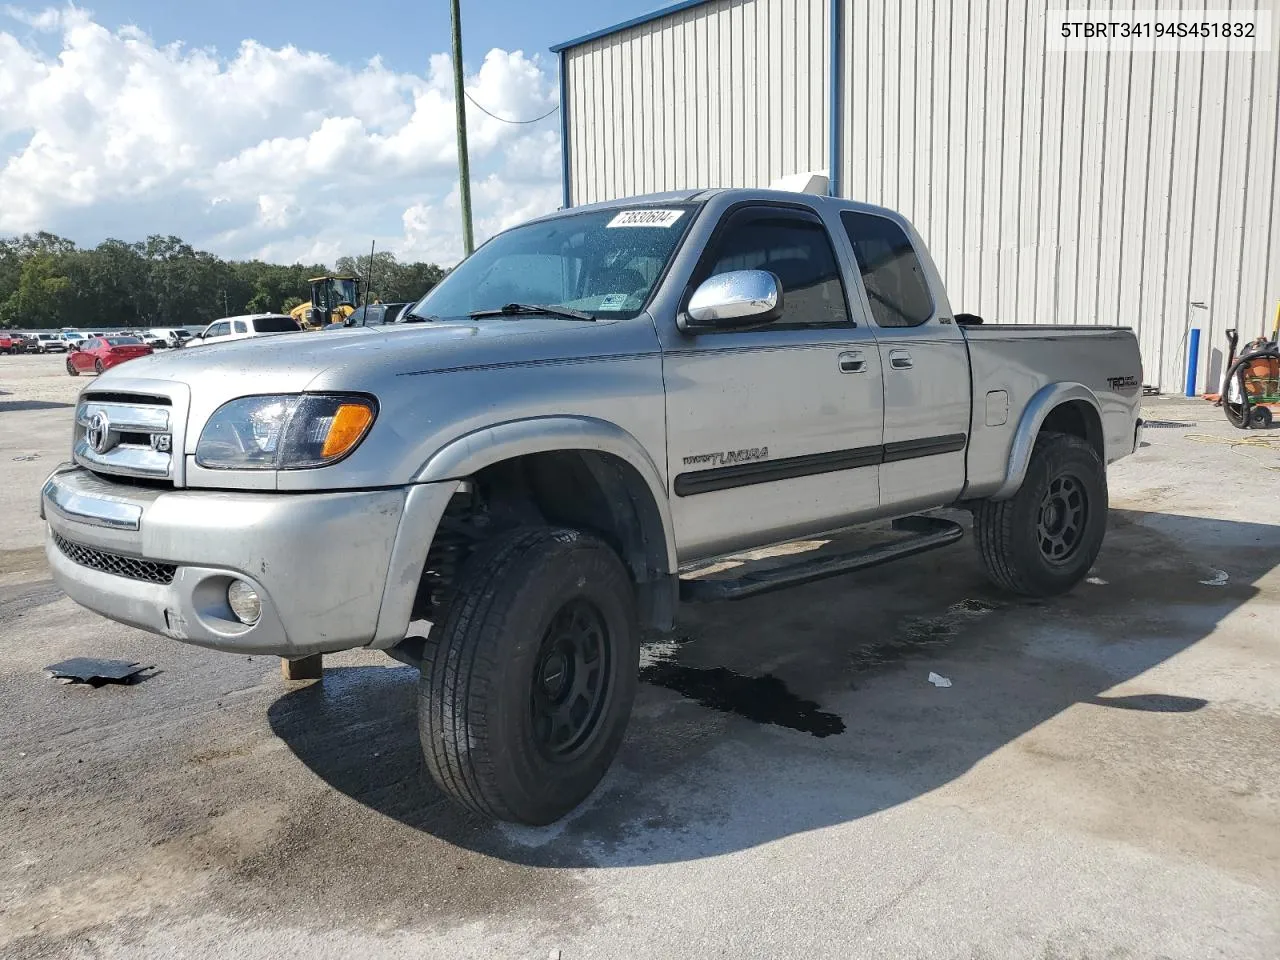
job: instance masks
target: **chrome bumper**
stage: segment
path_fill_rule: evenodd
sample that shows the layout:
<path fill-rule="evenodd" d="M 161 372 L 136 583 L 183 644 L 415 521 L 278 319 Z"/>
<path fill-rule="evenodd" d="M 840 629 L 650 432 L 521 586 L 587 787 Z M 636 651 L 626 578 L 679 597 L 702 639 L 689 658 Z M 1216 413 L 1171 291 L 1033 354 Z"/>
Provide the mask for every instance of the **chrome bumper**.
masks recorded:
<path fill-rule="evenodd" d="M 231 652 L 299 656 L 363 646 L 387 647 L 404 638 L 426 554 L 437 524 L 459 483 L 447 482 L 379 490 L 294 494 L 161 489 L 107 482 L 78 467 L 65 464 L 48 477 L 42 492 L 41 513 L 47 522 L 46 553 L 58 585 L 77 602 L 109 618 L 185 642 Z M 247 581 L 263 600 L 262 616 L 253 626 L 239 623 L 226 602 L 226 589 L 236 579 Z M 140 574 L 134 559 L 163 566 Z"/>

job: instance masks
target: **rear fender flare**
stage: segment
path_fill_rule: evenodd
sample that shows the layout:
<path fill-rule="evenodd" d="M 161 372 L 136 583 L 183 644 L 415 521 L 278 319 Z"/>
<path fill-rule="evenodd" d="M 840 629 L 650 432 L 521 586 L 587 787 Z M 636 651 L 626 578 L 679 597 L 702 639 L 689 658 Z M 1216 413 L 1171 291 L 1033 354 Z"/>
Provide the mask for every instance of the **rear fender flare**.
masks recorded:
<path fill-rule="evenodd" d="M 1022 485 L 1026 475 L 1037 438 L 1045 420 L 1054 409 L 1068 402 L 1084 401 L 1092 408 L 1101 420 L 1101 407 L 1095 394 L 1086 386 L 1077 382 L 1059 382 L 1044 386 L 1034 394 L 1024 409 L 1015 434 L 1003 483 L 991 496 L 991 500 L 1003 500 L 1012 497 Z"/>

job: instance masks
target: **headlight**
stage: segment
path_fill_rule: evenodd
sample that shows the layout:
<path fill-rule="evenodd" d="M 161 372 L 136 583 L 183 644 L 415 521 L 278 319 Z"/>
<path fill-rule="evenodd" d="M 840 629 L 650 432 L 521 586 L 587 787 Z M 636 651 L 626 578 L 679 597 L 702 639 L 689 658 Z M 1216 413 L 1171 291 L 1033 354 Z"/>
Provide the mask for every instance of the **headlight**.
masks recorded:
<path fill-rule="evenodd" d="M 240 398 L 222 405 L 205 426 L 198 442 L 195 457 L 199 466 L 215 469 L 296 469 L 320 467 L 336 462 L 354 450 L 367 434 L 376 416 L 376 404 L 371 398 L 347 395 L 279 395 Z"/>

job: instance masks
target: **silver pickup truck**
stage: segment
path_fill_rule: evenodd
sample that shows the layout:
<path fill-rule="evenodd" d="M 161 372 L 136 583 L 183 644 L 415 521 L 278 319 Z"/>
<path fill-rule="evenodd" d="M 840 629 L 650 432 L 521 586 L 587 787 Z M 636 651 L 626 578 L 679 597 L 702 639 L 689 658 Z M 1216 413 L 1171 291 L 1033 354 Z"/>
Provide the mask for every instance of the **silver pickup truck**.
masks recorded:
<path fill-rule="evenodd" d="M 833 198 L 765 191 L 712 190 L 663 194 L 564 210 L 496 235 L 390 328 L 262 338 L 135 360 L 85 385 L 77 406 L 70 459 L 43 486 L 48 558 L 60 587 L 90 610 L 180 641 L 232 652 L 296 658 L 365 646 L 421 666 L 420 732 L 427 765 L 442 788 L 463 805 L 492 817 L 537 824 L 557 820 L 591 792 L 617 753 L 635 692 L 641 631 L 671 629 L 680 602 L 727 600 L 858 569 L 952 543 L 965 531 L 956 521 L 920 512 L 947 506 L 970 509 L 981 559 L 997 586 L 1041 597 L 1069 590 L 1089 572 L 1107 528 L 1106 464 L 1133 452 L 1140 432 L 1141 362 L 1135 337 L 1127 328 L 993 325 L 954 311 L 922 241 L 900 214 Z M 734 578 L 689 576 L 698 563 L 743 550 L 892 519 L 891 528 L 868 549 L 806 557 Z"/>

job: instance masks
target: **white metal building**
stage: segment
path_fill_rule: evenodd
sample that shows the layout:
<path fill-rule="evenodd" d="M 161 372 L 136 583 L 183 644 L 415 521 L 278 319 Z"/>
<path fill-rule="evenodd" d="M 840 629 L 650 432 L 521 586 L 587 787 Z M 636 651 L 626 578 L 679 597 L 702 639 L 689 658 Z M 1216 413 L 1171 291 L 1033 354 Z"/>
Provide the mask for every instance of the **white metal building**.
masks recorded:
<path fill-rule="evenodd" d="M 553 48 L 560 58 L 566 206 L 669 188 L 767 185 L 786 174 L 827 171 L 833 193 L 901 209 L 925 236 L 949 286 L 953 307 L 999 322 L 1121 323 L 1138 328 L 1149 382 L 1171 393 L 1184 387 L 1189 328 L 1202 329 L 1198 389 L 1217 389 L 1226 348 L 1223 330 L 1239 328 L 1242 342 L 1271 329 L 1280 296 L 1280 43 L 1272 35 L 1269 52 L 1059 52 L 1048 49 L 1046 0 L 689 0 Z M 1270 11 L 1274 34 L 1276 0 L 1218 0 L 1213 7 Z M 1138 0 L 1138 8 L 1172 10 L 1189 4 Z M 1131 9 L 1133 0 L 1114 0 L 1098 9 Z"/>

